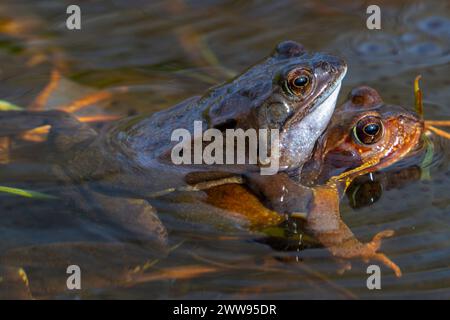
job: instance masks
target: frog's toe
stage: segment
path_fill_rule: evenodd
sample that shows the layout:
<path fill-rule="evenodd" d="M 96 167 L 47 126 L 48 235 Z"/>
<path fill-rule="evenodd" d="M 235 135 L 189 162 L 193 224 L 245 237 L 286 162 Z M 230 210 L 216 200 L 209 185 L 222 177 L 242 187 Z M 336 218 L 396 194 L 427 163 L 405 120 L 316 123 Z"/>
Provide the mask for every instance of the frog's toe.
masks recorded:
<path fill-rule="evenodd" d="M 376 253 L 373 257 L 374 260 L 377 260 L 381 262 L 394 271 L 394 272 L 397 277 L 401 277 L 402 276 L 402 272 L 398 265 L 396 264 L 384 254 L 382 253 Z"/>
<path fill-rule="evenodd" d="M 348 261 L 340 260 L 339 262 L 338 260 L 339 266 L 337 272 L 339 275 L 343 275 L 346 271 L 350 271 L 352 269 L 352 265 L 350 261 Z"/>
<path fill-rule="evenodd" d="M 401 277 L 402 273 L 400 268 L 391 260 L 384 254 L 377 252 L 381 246 L 381 242 L 383 238 L 391 237 L 395 234 L 393 230 L 385 230 L 378 233 L 373 237 L 372 241 L 365 245 L 365 253 L 363 253 L 362 257 L 365 262 L 369 262 L 369 260 L 376 260 L 381 262 L 394 271 L 397 277 Z"/>
<path fill-rule="evenodd" d="M 373 237 L 372 241 L 367 244 L 368 248 L 369 247 L 375 252 L 380 248 L 382 239 L 385 238 L 391 237 L 393 236 L 395 232 L 392 230 L 385 230 L 378 233 Z"/>

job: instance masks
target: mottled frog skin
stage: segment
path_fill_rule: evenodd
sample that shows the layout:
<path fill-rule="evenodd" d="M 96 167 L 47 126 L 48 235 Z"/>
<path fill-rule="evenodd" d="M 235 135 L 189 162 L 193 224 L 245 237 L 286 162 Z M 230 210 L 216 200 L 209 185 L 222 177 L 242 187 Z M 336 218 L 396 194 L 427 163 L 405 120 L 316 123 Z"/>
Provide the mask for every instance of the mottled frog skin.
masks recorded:
<path fill-rule="evenodd" d="M 55 155 L 55 173 L 81 197 L 77 203 L 88 211 L 102 211 L 113 222 L 129 231 L 130 236 L 140 238 L 155 238 L 164 244 L 167 236 L 165 230 L 147 199 L 162 191 L 173 190 L 187 185 L 193 181 L 211 180 L 228 173 L 245 175 L 249 172 L 260 174 L 256 165 L 235 166 L 175 165 L 170 161 L 170 152 L 174 144 L 171 140 L 173 130 L 181 128 L 193 131 L 193 121 L 202 121 L 203 129 L 216 128 L 223 131 L 230 128 L 253 129 L 278 129 L 280 133 L 280 171 L 299 170 L 309 157 L 316 141 L 328 124 L 333 113 L 338 93 L 347 68 L 343 59 L 323 53 L 308 53 L 301 44 L 290 41 L 286 41 L 279 44 L 272 54 L 230 81 L 213 88 L 201 97 L 193 97 L 173 107 L 148 116 L 142 115 L 120 120 L 109 125 L 99 132 L 79 121 L 72 115 L 61 111 L 27 112 L 0 112 L 0 136 L 13 135 L 43 125 L 50 125 L 51 129 L 48 138 Z M 188 173 L 213 172 L 213 175 L 198 176 L 194 179 L 186 179 Z M 245 181 L 251 184 L 254 179 L 249 174 Z M 286 212 L 297 208 L 285 208 Z M 270 182 L 266 177 L 262 183 Z"/>

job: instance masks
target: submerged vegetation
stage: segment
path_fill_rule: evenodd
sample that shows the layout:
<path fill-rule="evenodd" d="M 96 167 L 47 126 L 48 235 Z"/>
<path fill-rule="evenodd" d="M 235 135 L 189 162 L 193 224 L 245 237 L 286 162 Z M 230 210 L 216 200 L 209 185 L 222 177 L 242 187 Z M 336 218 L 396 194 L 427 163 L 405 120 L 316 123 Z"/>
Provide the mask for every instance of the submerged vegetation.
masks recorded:
<path fill-rule="evenodd" d="M 383 290 L 376 293 L 381 297 L 395 298 L 450 297 L 448 268 L 450 242 L 448 189 L 450 185 L 448 150 L 450 135 L 444 127 L 450 127 L 448 106 L 450 87 L 445 67 L 450 60 L 448 39 L 449 7 L 441 1 L 431 1 L 418 5 L 381 5 L 384 14 L 395 15 L 397 19 L 386 19 L 381 30 L 368 32 L 361 21 L 366 7 L 351 2 L 334 5 L 330 0 L 320 4 L 289 1 L 216 2 L 175 0 L 149 2 L 137 10 L 124 0 L 118 0 L 110 7 L 94 4 L 93 11 L 81 3 L 84 24 L 81 31 L 68 32 L 62 21 L 66 4 L 25 0 L 23 5 L 7 0 L 0 6 L 0 57 L 1 65 L 0 111 L 61 109 L 74 114 L 82 122 L 101 128 L 104 122 L 135 114 L 148 114 L 162 110 L 237 75 L 235 71 L 256 63 L 274 44 L 287 39 L 299 41 L 308 48 L 334 53 L 345 58 L 349 64 L 349 72 L 343 84 L 343 94 L 356 85 L 366 83 L 380 91 L 388 103 L 405 106 L 421 115 L 426 129 L 420 155 L 389 168 L 362 176 L 352 182 L 340 205 L 343 220 L 362 241 L 370 240 L 374 233 L 386 228 L 395 230 L 396 238 L 384 242 L 382 249 L 401 267 L 405 277 L 397 278 L 382 267 Z M 15 279 L 27 288 L 27 298 L 89 298 L 120 297 L 193 299 L 200 298 L 308 298 L 372 298 L 374 292 L 366 289 L 366 264 L 357 260 L 351 267 L 344 261 L 333 259 L 314 236 L 303 231 L 305 212 L 299 212 L 283 224 L 284 216 L 270 210 L 244 186 L 236 184 L 236 189 L 209 193 L 169 189 L 149 194 L 149 198 L 156 198 L 157 211 L 170 233 L 168 255 L 159 255 L 159 248 L 117 241 L 117 232 L 76 206 L 73 200 L 65 197 L 66 187 L 44 179 L 52 173 L 40 161 L 47 156 L 45 145 L 50 126 L 43 126 L 13 137 L 0 137 L 0 199 L 1 209 L 0 298 L 12 296 L 8 280 Z M 81 265 L 82 269 L 100 271 L 83 273 L 83 292 L 64 292 L 65 269 L 69 263 Z M 126 213 L 135 210 L 118 197 L 111 203 Z M 236 217 L 240 209 L 249 211 L 245 228 Z M 414 81 L 414 100 L 411 91 L 411 78 L 420 72 L 423 76 L 424 92 L 419 85 L 420 75 Z M 38 148 L 40 158 L 33 153 Z"/>

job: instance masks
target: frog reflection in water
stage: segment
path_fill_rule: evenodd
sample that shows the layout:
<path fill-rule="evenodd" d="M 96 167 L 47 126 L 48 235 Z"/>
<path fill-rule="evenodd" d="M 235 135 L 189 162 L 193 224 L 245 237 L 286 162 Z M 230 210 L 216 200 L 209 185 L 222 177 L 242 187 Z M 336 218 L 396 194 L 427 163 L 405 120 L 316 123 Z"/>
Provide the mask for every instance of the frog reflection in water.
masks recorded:
<path fill-rule="evenodd" d="M 382 238 L 392 236 L 393 230 L 385 230 L 375 235 L 370 243 L 361 243 L 341 219 L 339 209 L 340 198 L 351 181 L 358 176 L 384 168 L 403 158 L 412 150 L 420 147 L 420 138 L 424 129 L 423 123 L 418 115 L 399 106 L 384 104 L 379 95 L 374 89 L 362 86 L 352 90 L 347 101 L 337 109 L 328 128 L 318 141 L 312 157 L 304 166 L 300 174 L 294 175 L 285 174 L 285 178 L 296 179 L 300 182 L 297 201 L 304 202 L 305 211 L 292 214 L 297 217 L 301 216 L 306 219 L 305 229 L 322 243 L 336 257 L 345 259 L 359 257 L 365 260 L 374 259 L 382 262 L 392 269 L 397 276 L 401 275 L 400 268 L 383 254 L 378 252 Z M 276 214 L 259 205 L 253 196 L 239 186 L 227 185 L 207 190 L 209 203 L 248 215 L 254 224 L 263 224 Z M 283 189 L 280 185 L 270 185 L 266 191 L 268 193 Z M 246 197 L 247 203 L 242 202 L 242 197 Z M 271 218 L 276 222 L 281 219 Z"/>
<path fill-rule="evenodd" d="M 214 88 L 201 97 L 193 97 L 173 107 L 149 116 L 138 116 L 121 120 L 111 124 L 104 130 L 97 132 L 86 124 L 80 122 L 70 114 L 58 111 L 34 112 L 22 112 L 6 111 L 0 113 L 0 135 L 13 135 L 44 125 L 52 126 L 48 137 L 56 164 L 54 168 L 56 175 L 75 191 L 78 205 L 88 212 L 101 212 L 105 218 L 126 232 L 126 239 L 155 240 L 165 246 L 167 236 L 166 231 L 152 207 L 147 200 L 160 192 L 189 186 L 186 181 L 186 175 L 193 171 L 215 171 L 243 174 L 260 171 L 258 165 L 229 166 L 219 165 L 175 166 L 169 158 L 175 142 L 171 142 L 171 134 L 175 129 L 184 128 L 192 131 L 194 121 L 203 121 L 203 129 L 214 128 L 224 131 L 229 128 L 254 129 L 278 129 L 280 133 L 280 168 L 285 171 L 299 169 L 309 157 L 316 140 L 325 129 L 333 113 L 340 87 L 347 68 L 344 61 L 334 56 L 320 53 L 307 53 L 301 44 L 290 41 L 279 43 L 273 54 L 230 81 Z M 270 182 L 270 178 L 255 180 L 255 189 L 262 180 L 261 186 Z M 283 213 L 297 211 L 294 207 L 285 207 Z M 217 175 L 211 174 L 206 179 L 215 179 Z M 249 174 L 248 183 L 254 183 Z M 294 197 L 294 191 L 285 197 Z"/>
<path fill-rule="evenodd" d="M 360 257 L 366 259 L 376 259 L 382 261 L 395 270 L 397 275 L 401 274 L 399 268 L 385 256 L 377 251 L 382 237 L 393 235 L 391 231 L 384 231 L 375 236 L 372 242 L 365 244 L 360 242 L 340 218 L 339 209 L 339 201 L 347 183 L 356 176 L 382 168 L 403 157 L 411 149 L 418 144 L 419 137 L 422 131 L 422 123 L 414 114 L 400 107 L 384 105 L 375 90 L 365 87 L 353 89 L 347 102 L 338 108 L 329 127 L 316 146 L 312 158 L 304 166 L 302 176 L 289 176 L 281 173 L 282 178 L 273 179 L 281 182 L 285 177 L 311 187 L 303 187 L 311 192 L 295 195 L 296 199 L 305 203 L 307 210 L 307 229 L 338 258 Z M 128 265 L 142 263 L 141 258 L 147 254 L 141 251 L 133 258 L 132 251 L 138 249 L 113 245 L 109 247 L 104 245 L 84 243 L 66 244 L 62 243 L 48 246 L 33 246 L 11 251 L 5 259 L 10 264 L 24 267 L 29 264 L 35 266 L 37 261 L 43 257 L 50 257 L 50 275 L 57 266 L 64 268 L 69 261 L 77 262 L 72 256 L 75 251 L 80 257 L 84 255 L 100 257 L 92 260 L 98 264 L 88 270 L 102 270 L 101 261 L 115 261 L 119 259 Z M 244 215 L 260 230 L 266 225 L 279 223 L 285 217 L 263 206 L 256 196 L 238 184 L 228 184 L 206 190 L 209 203 Z M 95 287 L 108 285 L 102 276 L 100 283 L 92 271 L 92 279 L 83 281 Z M 119 268 L 115 271 L 112 283 L 117 286 L 123 279 L 123 270 Z M 360 131 L 370 124 L 377 124 L 381 132 L 375 132 L 373 125 L 368 132 Z M 59 284 L 65 281 L 62 273 L 60 281 L 54 281 L 58 285 L 55 291 L 60 292 Z M 342 175 L 338 179 L 333 175 L 350 172 L 347 176 Z M 346 148 L 335 149 L 344 143 Z M 47 295 L 50 288 L 44 287 Z M 37 295 L 40 289 L 33 288 Z M 273 185 L 273 189 L 284 187 Z M 341 153 L 342 158 L 337 157 Z M 128 271 L 125 276 L 129 277 Z"/>

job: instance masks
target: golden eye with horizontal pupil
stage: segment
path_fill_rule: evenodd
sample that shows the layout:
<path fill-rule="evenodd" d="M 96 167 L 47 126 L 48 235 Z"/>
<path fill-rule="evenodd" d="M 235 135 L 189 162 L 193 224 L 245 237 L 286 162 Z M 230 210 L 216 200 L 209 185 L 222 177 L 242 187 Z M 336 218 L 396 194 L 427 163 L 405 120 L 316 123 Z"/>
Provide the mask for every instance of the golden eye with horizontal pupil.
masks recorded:
<path fill-rule="evenodd" d="M 298 77 L 293 81 L 294 86 L 300 88 L 307 85 L 309 82 L 309 78 L 306 76 L 302 75 Z"/>
<path fill-rule="evenodd" d="M 287 85 L 289 92 L 294 94 L 298 96 L 306 94 L 309 90 L 311 86 L 312 78 L 312 74 L 308 70 L 299 68 L 293 70 L 288 74 L 287 79 Z"/>
<path fill-rule="evenodd" d="M 368 116 L 358 121 L 358 123 L 354 126 L 353 131 L 353 135 L 355 140 L 359 143 L 368 145 L 373 144 L 379 141 L 383 134 L 383 125 L 381 119 L 377 117 L 373 116 Z"/>

